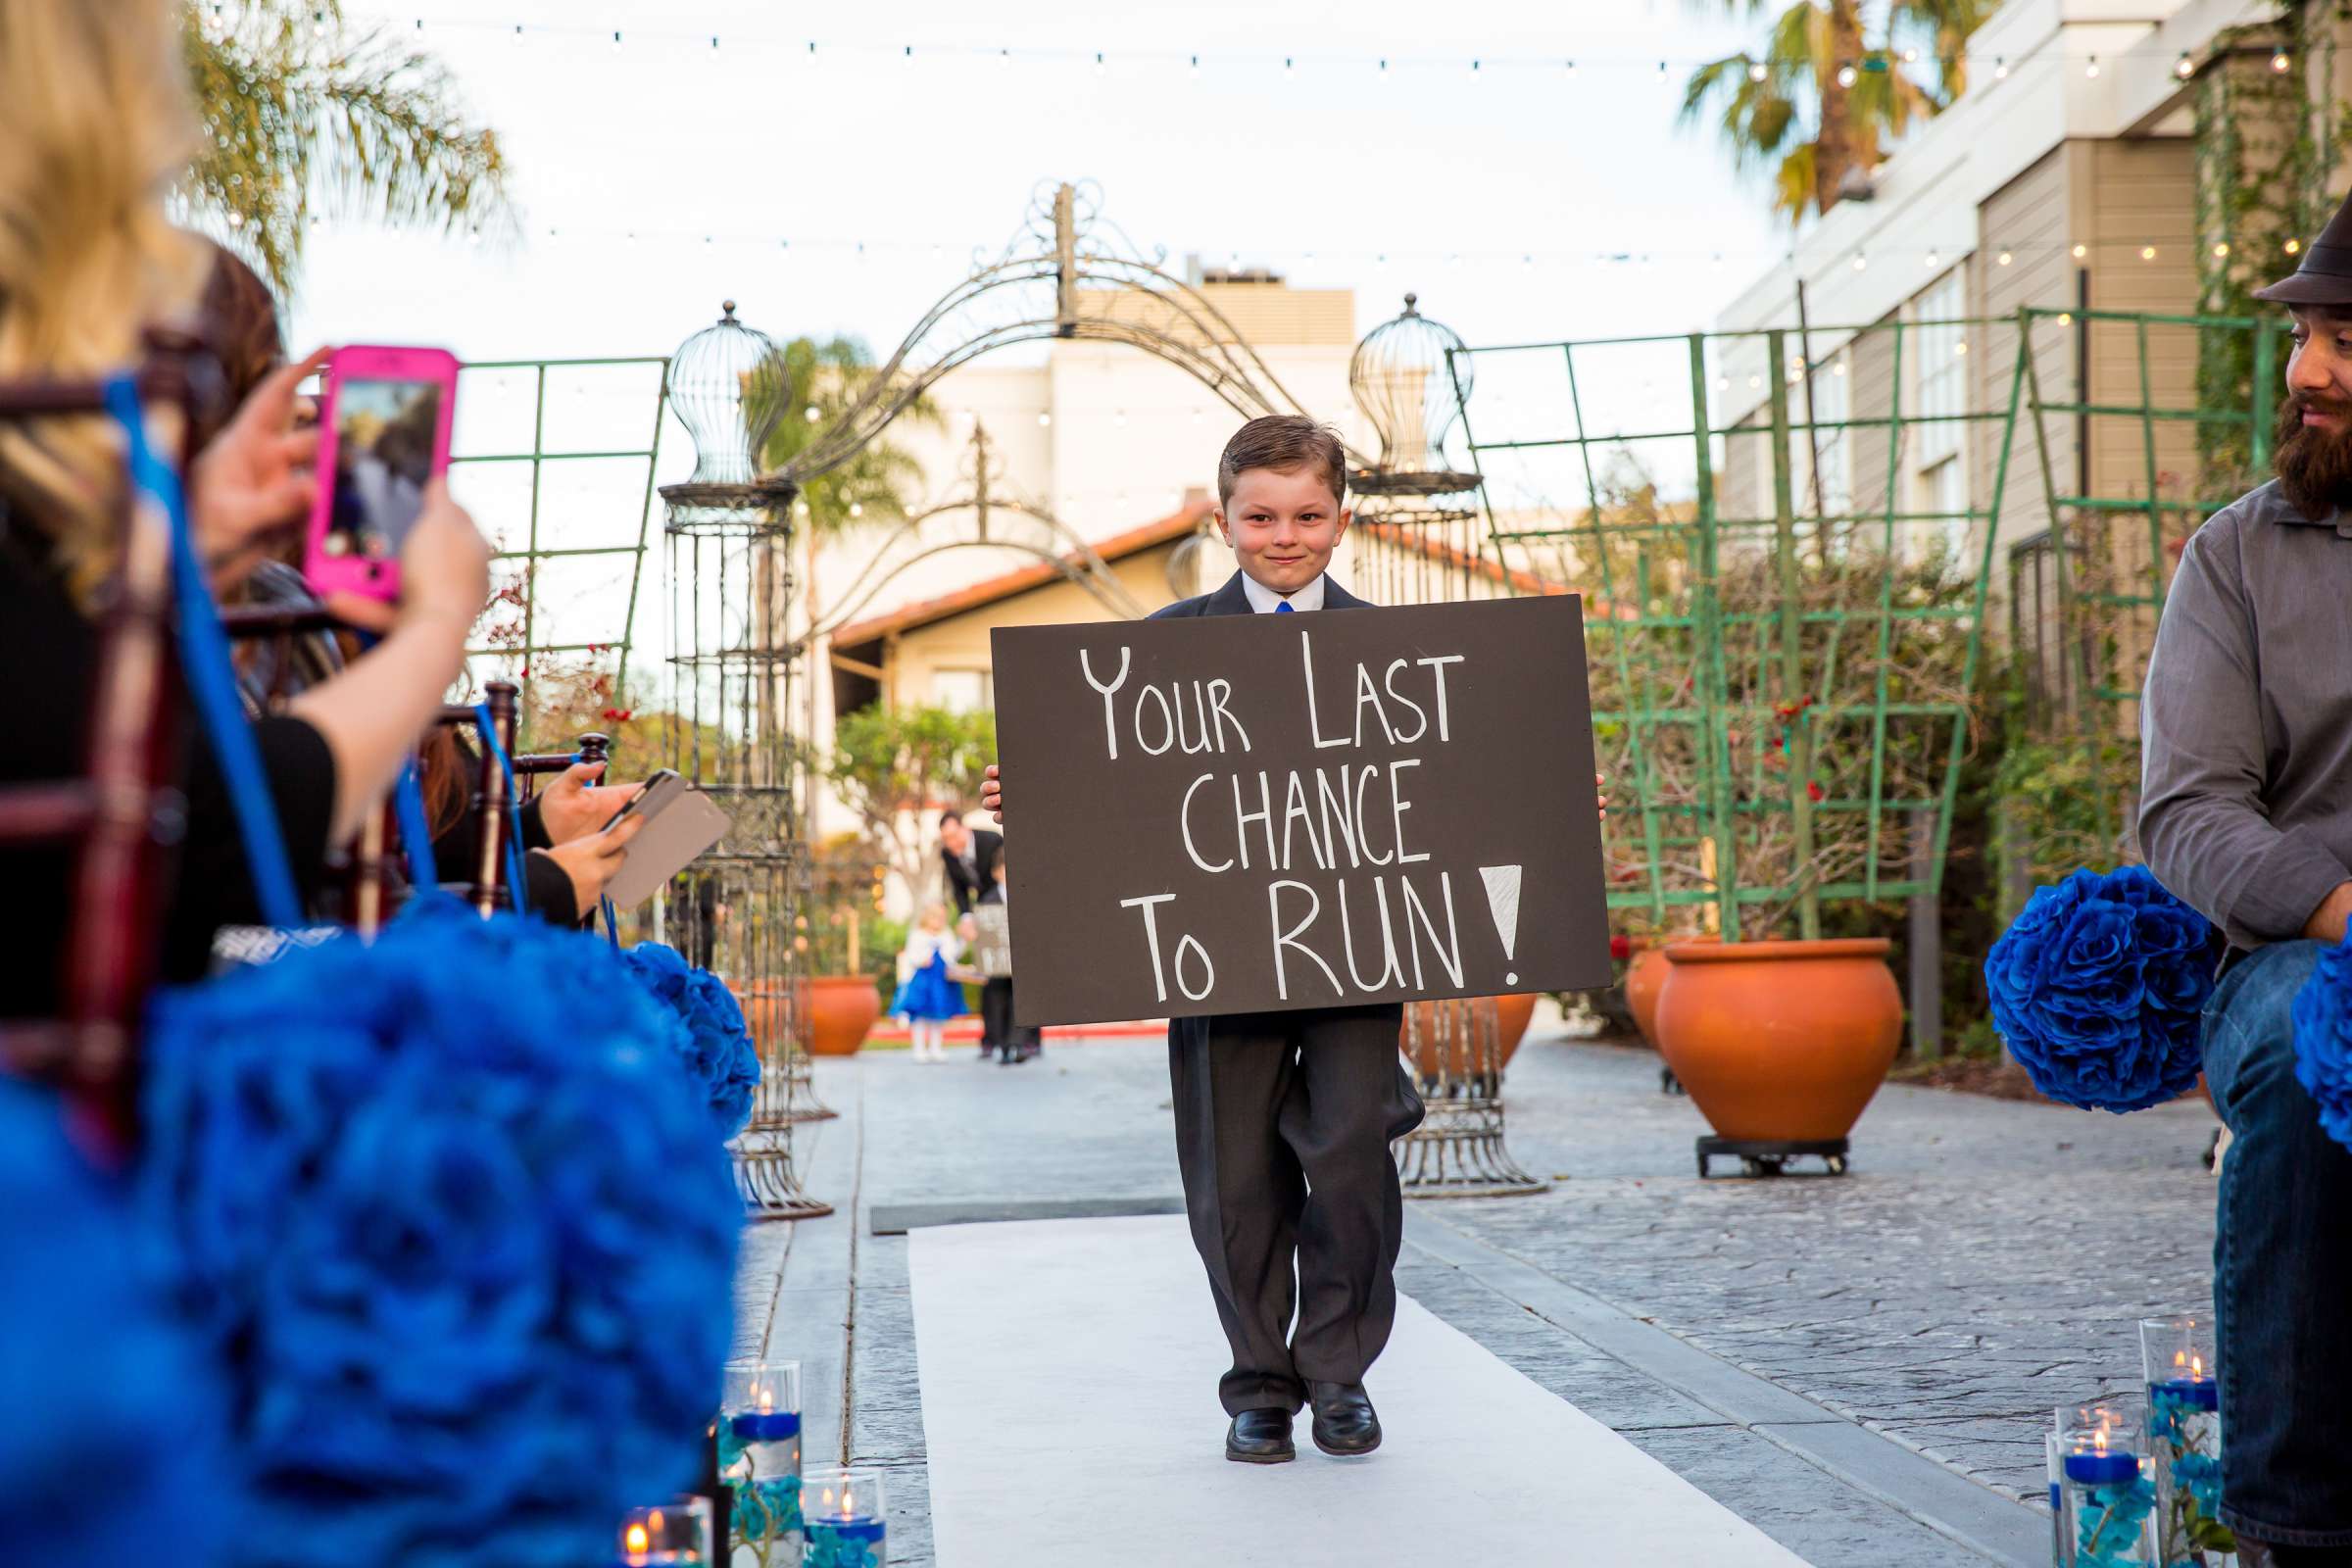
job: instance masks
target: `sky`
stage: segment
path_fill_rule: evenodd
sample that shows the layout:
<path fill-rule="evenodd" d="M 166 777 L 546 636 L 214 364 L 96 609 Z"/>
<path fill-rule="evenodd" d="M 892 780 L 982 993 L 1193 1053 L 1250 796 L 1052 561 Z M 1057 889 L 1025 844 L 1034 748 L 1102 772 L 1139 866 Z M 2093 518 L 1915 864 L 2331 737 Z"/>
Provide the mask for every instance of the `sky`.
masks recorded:
<path fill-rule="evenodd" d="M 736 297 L 742 318 L 774 334 L 850 332 L 885 353 L 978 256 L 1001 252 L 1041 181 L 1089 178 L 1102 186 L 1103 211 L 1146 255 L 1275 268 L 1300 286 L 1354 287 L 1362 329 L 1392 315 L 1406 288 L 1473 344 L 1699 327 L 1785 246 L 1758 183 L 1736 180 L 1711 132 L 1675 126 L 1681 79 L 1695 61 L 1739 47 L 1756 30 L 1679 0 L 1458 1 L 1444 8 L 1361 0 L 1335 28 L 1330 7 L 1288 0 L 1116 7 L 1045 0 L 1012 11 L 930 0 L 826 8 L 708 0 L 624 4 L 604 0 L 352 0 L 348 12 L 442 58 L 470 113 L 501 135 L 521 219 L 517 234 L 482 243 L 330 221 L 314 235 L 293 320 L 300 340 L 439 342 L 466 359 L 663 354 Z"/>
<path fill-rule="evenodd" d="M 1128 5 L 1037 0 L 1016 10 L 927 0 L 825 8 L 741 1 L 345 0 L 348 18 L 438 57 L 466 112 L 501 137 L 518 219 L 511 234 L 441 236 L 331 217 L 313 232 L 289 316 L 296 349 L 321 342 L 439 345 L 468 362 L 665 355 L 735 299 L 740 318 L 776 336 L 853 334 L 884 356 L 975 263 L 1002 255 L 1042 184 L 1093 180 L 1103 216 L 1145 259 L 1274 269 L 1298 287 L 1354 289 L 1359 334 L 1395 314 L 1407 290 L 1474 346 L 1700 329 L 1787 245 L 1761 184 L 1736 179 L 1711 130 L 1677 127 L 1681 82 L 1698 61 L 1740 48 L 1759 30 L 1684 0 L 1455 0 L 1446 6 L 1360 0 L 1343 14 L 1299 0 Z M 538 418 L 550 451 L 643 450 L 657 382 L 646 367 L 552 375 L 542 411 L 531 371 L 468 371 L 458 402 L 459 454 L 528 454 Z M 648 499 L 643 459 L 548 464 L 535 509 L 527 461 L 462 466 L 456 489 L 501 547 L 620 548 L 636 542 Z M 609 553 L 542 563 L 532 624 L 539 642 L 612 643 L 634 618 L 640 648 L 656 642 L 668 589 L 658 556 L 631 591 L 633 557 Z M 1669 343 L 1617 367 L 1588 361 L 1584 397 L 1599 424 L 1654 429 L 1660 408 L 1688 404 L 1688 354 Z M 1556 355 L 1481 359 L 1482 435 L 1559 425 L 1566 402 Z M 663 438 L 657 482 L 682 479 L 692 457 L 673 424 Z M 1579 474 L 1544 470 L 1531 483 L 1581 497 Z"/>

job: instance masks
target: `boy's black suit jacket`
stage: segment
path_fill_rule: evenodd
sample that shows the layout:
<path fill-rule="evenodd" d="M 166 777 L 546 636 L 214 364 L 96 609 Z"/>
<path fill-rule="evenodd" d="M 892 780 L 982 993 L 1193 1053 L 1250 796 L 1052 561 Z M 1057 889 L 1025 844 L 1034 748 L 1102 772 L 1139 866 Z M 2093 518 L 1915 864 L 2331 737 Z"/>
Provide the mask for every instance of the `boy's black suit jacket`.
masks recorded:
<path fill-rule="evenodd" d="M 1174 603 L 1152 613 L 1151 619 L 1249 614 L 1254 612 L 1245 590 L 1243 574 L 1237 571 L 1226 583 L 1213 592 Z M 1323 610 L 1346 610 L 1375 608 L 1370 603 L 1350 594 L 1326 574 Z"/>

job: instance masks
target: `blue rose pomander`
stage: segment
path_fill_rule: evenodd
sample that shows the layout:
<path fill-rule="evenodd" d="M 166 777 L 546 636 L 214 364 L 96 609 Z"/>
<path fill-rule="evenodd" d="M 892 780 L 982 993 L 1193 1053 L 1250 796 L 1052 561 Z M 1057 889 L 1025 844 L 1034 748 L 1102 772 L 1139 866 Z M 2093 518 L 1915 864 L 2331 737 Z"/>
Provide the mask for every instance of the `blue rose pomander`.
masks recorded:
<path fill-rule="evenodd" d="M 710 1112 L 723 1138 L 733 1137 L 748 1120 L 760 1078 L 760 1063 L 741 1007 L 729 987 L 716 974 L 690 964 L 669 946 L 641 942 L 620 954 L 644 989 L 684 1023 L 682 1066 L 708 1094 Z"/>
<path fill-rule="evenodd" d="M 2322 1128 L 2340 1145 L 2352 1150 L 2352 941 L 2323 950 L 2314 971 L 2297 993 L 2291 1004 L 2297 1079 L 2318 1104 Z"/>
<path fill-rule="evenodd" d="M 242 1568 L 346 1563 L 564 1568 L 610 1556 L 612 1523 L 629 1506 L 690 1485 L 730 1336 L 730 1284 L 741 1204 L 702 1089 L 678 1068 L 677 1019 L 654 1002 L 605 942 L 506 914 L 488 921 L 435 900 L 368 944 L 349 936 L 155 1002 L 144 1110 L 152 1138 L 139 1194 L 171 1277 L 234 1384 L 237 1442 L 250 1494 L 230 1562 Z"/>
<path fill-rule="evenodd" d="M 2221 942 L 2210 921 L 2166 891 L 2143 866 L 2131 865 L 2103 874 L 2080 869 L 2055 887 L 2042 886 L 1986 956 L 1985 975 L 1996 1028 L 2038 1091 L 2053 1100 L 2084 1108 L 2126 1112 L 2164 1103 L 2193 1089 L 2201 1070 L 2200 1012 L 2213 988 Z"/>
<path fill-rule="evenodd" d="M 226 1445 L 227 1392 L 198 1343 L 142 1276 L 132 1211 L 116 1183 L 89 1168 L 68 1139 L 55 1094 L 0 1075 L 0 1390 L 6 1390 L 6 1420 L 0 1422 L 0 1559 L 12 1564 L 132 1563 L 213 1568 L 232 1505 Z"/>

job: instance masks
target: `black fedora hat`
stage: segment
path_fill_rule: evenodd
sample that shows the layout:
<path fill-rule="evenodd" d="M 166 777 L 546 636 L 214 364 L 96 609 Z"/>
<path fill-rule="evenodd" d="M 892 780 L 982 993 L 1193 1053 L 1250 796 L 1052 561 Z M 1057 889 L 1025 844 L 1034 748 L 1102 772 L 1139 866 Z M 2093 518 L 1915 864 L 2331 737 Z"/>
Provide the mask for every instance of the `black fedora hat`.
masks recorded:
<path fill-rule="evenodd" d="M 2304 249 L 2297 270 L 2286 278 L 2253 293 L 2256 299 L 2294 306 L 2352 307 L 2352 197 L 2348 197 L 2314 243 Z"/>

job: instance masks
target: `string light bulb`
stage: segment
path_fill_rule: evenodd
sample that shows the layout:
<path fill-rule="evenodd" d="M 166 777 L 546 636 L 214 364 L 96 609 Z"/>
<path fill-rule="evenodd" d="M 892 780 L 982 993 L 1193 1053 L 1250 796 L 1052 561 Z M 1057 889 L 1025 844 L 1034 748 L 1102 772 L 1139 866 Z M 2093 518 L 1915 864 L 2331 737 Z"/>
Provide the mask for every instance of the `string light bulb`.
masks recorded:
<path fill-rule="evenodd" d="M 513 40 L 518 47 L 524 40 L 524 26 L 517 23 L 513 29 Z"/>
<path fill-rule="evenodd" d="M 2078 261 L 2084 259 L 2087 254 L 2087 245 L 2082 243 L 2077 243 L 2072 247 L 2071 256 Z"/>
<path fill-rule="evenodd" d="M 2005 80 L 2009 74 L 2009 68 L 2004 57 L 1996 57 L 1994 74 L 1995 80 Z"/>
<path fill-rule="evenodd" d="M 1001 67 L 1008 67 L 1011 62 L 1009 48 L 1000 48 L 999 60 Z"/>
<path fill-rule="evenodd" d="M 1749 63 L 1746 73 L 1750 82 L 1762 83 L 1769 74 L 1766 67 L 1761 61 Z"/>
<path fill-rule="evenodd" d="M 1389 61 L 1385 58 L 1378 60 L 1378 78 L 1385 83 L 1389 77 Z"/>
<path fill-rule="evenodd" d="M 2274 53 L 2269 62 L 2273 73 L 2283 74 L 2291 69 L 2292 61 L 2287 51 L 2282 48 Z"/>
<path fill-rule="evenodd" d="M 1939 263 L 1939 254 L 1932 249 L 1926 254 L 1925 265 L 1930 270 L 1934 270 Z"/>
<path fill-rule="evenodd" d="M 1094 59 L 1095 74 L 1100 76 L 1105 73 L 1105 64 L 1104 55 L 1101 52 L 1096 52 Z"/>
<path fill-rule="evenodd" d="M 1050 427 L 1053 421 L 1051 413 L 1047 411 L 1041 411 L 1038 416 L 1038 422 L 1041 427 Z"/>
<path fill-rule="evenodd" d="M 1842 88 L 1851 88 L 1859 77 L 1855 67 L 1849 63 L 1840 66 L 1836 74 L 1837 83 Z"/>
<path fill-rule="evenodd" d="M 2084 74 L 2086 79 L 2095 79 L 2100 75 L 2101 70 L 2096 54 L 2092 54 L 2087 58 Z"/>
<path fill-rule="evenodd" d="M 710 38 L 710 46 L 713 51 L 717 51 L 720 47 L 720 40 L 719 35 L 713 33 Z"/>
<path fill-rule="evenodd" d="M 1197 54 L 1190 57 L 1189 68 L 1189 73 L 1192 77 L 1198 79 L 1200 73 L 1200 59 Z"/>
<path fill-rule="evenodd" d="M 612 34 L 612 46 L 615 53 L 620 52 L 623 46 L 622 33 L 616 28 Z"/>
<path fill-rule="evenodd" d="M 2228 258 L 2230 248 L 2227 242 L 2217 242 L 2212 249 L 2212 254 L 2218 259 Z"/>
<path fill-rule="evenodd" d="M 1997 266 L 2008 267 L 2013 263 L 2013 256 L 2011 252 L 2005 249 L 1998 253 L 1996 260 Z"/>
<path fill-rule="evenodd" d="M 2180 53 L 2174 69 L 2176 76 L 2182 80 L 2190 79 L 2195 70 L 2191 57 L 2184 49 Z"/>
<path fill-rule="evenodd" d="M 2285 253 L 2291 256 L 2299 253 L 2302 247 L 2302 243 L 2299 238 L 2291 237 L 2284 242 Z"/>
<path fill-rule="evenodd" d="M 1285 57 L 1283 64 L 1286 78 L 1294 78 L 1296 74 L 1293 57 Z"/>
<path fill-rule="evenodd" d="M 821 416 L 819 406 L 811 404 L 805 410 L 805 421 L 811 424 L 818 422 Z"/>
<path fill-rule="evenodd" d="M 861 518 L 863 511 L 861 502 L 853 501 L 848 508 L 848 514 L 852 519 Z"/>
<path fill-rule="evenodd" d="M 1908 47 L 1902 51 L 1903 62 L 1907 65 L 1916 65 L 1920 58 L 1920 51 L 1915 47 Z"/>
<path fill-rule="evenodd" d="M 2153 262 L 2157 256 L 2157 247 L 2151 246 L 2143 246 L 2140 252 L 2140 259 L 2144 262 Z"/>
<path fill-rule="evenodd" d="M 1868 264 L 1866 254 L 1858 250 L 1853 256 L 1851 264 L 1854 270 L 1859 271 L 1866 270 Z"/>

